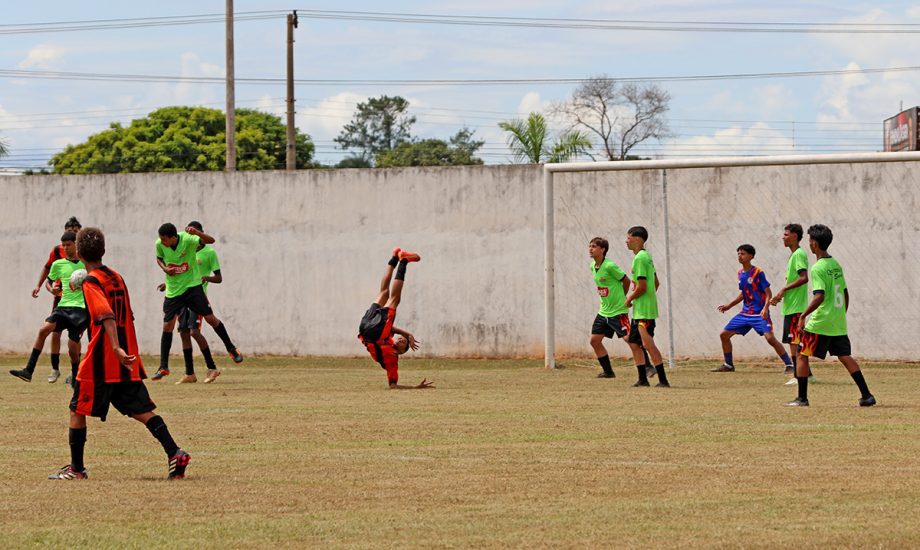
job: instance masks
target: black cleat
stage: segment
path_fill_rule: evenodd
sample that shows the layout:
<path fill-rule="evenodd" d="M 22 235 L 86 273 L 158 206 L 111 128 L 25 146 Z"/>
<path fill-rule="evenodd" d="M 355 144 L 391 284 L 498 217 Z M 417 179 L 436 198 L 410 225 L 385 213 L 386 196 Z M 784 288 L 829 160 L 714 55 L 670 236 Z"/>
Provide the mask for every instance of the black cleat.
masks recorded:
<path fill-rule="evenodd" d="M 12 369 L 8 371 L 12 375 L 26 382 L 31 382 L 32 374 L 33 373 L 26 369 L 16 370 L 18 369 Z"/>
<path fill-rule="evenodd" d="M 633 384 L 632 387 L 649 387 L 650 385 L 648 381 L 646 380 L 639 380 Z"/>
<path fill-rule="evenodd" d="M 867 407 L 876 405 L 876 400 L 873 395 L 869 395 L 859 399 L 859 406 L 863 407 Z"/>
<path fill-rule="evenodd" d="M 168 480 L 181 479 L 185 477 L 185 472 L 186 468 L 190 462 L 191 456 L 180 448 L 175 454 L 169 458 L 168 467 Z"/>
<path fill-rule="evenodd" d="M 785 406 L 790 407 L 808 407 L 810 402 L 806 399 L 795 398 L 797 399 L 786 403 Z"/>
<path fill-rule="evenodd" d="M 724 362 L 721 366 L 713 369 L 712 368 L 710 372 L 733 372 L 735 371 L 735 367 Z"/>
<path fill-rule="evenodd" d="M 671 387 L 669 383 L 670 382 L 659 382 L 659 383 L 654 386 L 656 387 L 669 388 Z"/>
<path fill-rule="evenodd" d="M 159 367 L 155 373 L 151 378 L 152 381 L 156 381 L 161 379 L 170 374 L 169 368 Z"/>
<path fill-rule="evenodd" d="M 597 378 L 615 378 L 615 373 L 611 372 L 609 374 L 604 372 L 602 372 L 597 375 Z"/>
<path fill-rule="evenodd" d="M 647 364 L 646 367 L 646 376 L 649 378 L 655 377 L 657 374 L 657 370 L 651 365 Z"/>
<path fill-rule="evenodd" d="M 784 370 L 784 374 L 787 376 L 794 376 L 795 374 L 795 369 L 793 365 L 786 365 Z"/>
<path fill-rule="evenodd" d="M 244 359 L 242 354 L 241 354 L 237 348 L 232 349 L 234 350 L 228 352 L 233 361 L 238 364 L 243 362 Z"/>

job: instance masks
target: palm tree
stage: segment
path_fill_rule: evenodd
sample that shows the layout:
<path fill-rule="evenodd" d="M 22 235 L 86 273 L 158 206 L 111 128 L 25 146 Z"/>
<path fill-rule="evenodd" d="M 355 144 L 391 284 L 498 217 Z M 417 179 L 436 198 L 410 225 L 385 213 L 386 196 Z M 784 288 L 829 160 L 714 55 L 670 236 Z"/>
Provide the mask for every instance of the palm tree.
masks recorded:
<path fill-rule="evenodd" d="M 516 119 L 499 123 L 499 127 L 508 133 L 507 143 L 516 161 L 537 164 L 547 162 L 552 163 L 565 162 L 581 154 L 587 153 L 593 144 L 587 134 L 579 131 L 571 131 L 561 134 L 550 144 L 551 137 L 545 117 L 538 113 L 530 113 L 526 121 Z"/>
<path fill-rule="evenodd" d="M 0 158 L 1 158 L 7 155 L 9 151 L 5 143 L 1 138 L 0 141 Z"/>

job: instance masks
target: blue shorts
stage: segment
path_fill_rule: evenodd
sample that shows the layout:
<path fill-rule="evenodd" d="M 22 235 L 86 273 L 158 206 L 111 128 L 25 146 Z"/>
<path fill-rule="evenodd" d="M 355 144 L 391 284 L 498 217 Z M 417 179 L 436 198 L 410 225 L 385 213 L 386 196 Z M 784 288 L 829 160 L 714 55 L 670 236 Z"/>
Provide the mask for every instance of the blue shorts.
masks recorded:
<path fill-rule="evenodd" d="M 736 314 L 723 329 L 735 332 L 741 335 L 745 335 L 753 328 L 760 336 L 766 333 L 773 332 L 773 325 L 770 319 L 764 319 L 759 315 L 754 315 Z"/>

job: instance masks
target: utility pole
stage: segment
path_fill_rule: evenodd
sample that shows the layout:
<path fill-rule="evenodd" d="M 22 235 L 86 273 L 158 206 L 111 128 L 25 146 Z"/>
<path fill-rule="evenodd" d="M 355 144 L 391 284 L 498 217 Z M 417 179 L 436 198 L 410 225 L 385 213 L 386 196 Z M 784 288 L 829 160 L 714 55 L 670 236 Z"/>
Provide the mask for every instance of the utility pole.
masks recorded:
<path fill-rule="evenodd" d="M 233 0 L 226 0 L 226 118 L 225 134 L 226 138 L 226 158 L 225 171 L 230 172 L 236 171 L 236 150 L 235 127 L 235 88 L 233 27 Z"/>
<path fill-rule="evenodd" d="M 298 25 L 298 20 L 296 10 L 291 14 L 287 14 L 287 129 L 286 158 L 286 170 L 291 171 L 296 170 L 296 150 L 294 96 L 294 63 L 293 59 L 294 51 L 294 30 Z"/>

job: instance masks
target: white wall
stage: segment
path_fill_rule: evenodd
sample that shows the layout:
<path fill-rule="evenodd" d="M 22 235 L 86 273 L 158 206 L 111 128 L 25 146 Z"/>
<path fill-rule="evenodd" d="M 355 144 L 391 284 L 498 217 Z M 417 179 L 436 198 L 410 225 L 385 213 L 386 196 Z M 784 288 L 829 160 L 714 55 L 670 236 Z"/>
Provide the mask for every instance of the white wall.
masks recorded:
<path fill-rule="evenodd" d="M 158 353 L 163 296 L 154 289 L 163 277 L 155 262 L 156 228 L 166 220 L 180 225 L 197 218 L 216 238 L 225 282 L 209 291 L 215 310 L 243 351 L 260 353 L 352 355 L 364 353 L 355 337 L 359 319 L 374 296 L 392 246 L 402 246 L 422 253 L 422 263 L 410 265 L 397 324 L 415 332 L 431 356 L 541 356 L 543 317 L 542 169 L 536 166 L 238 173 L 202 173 L 0 178 L 4 209 L 0 232 L 0 281 L 6 289 L 0 322 L 0 350 L 26 353 L 52 301 L 46 292 L 36 301 L 29 296 L 50 248 L 56 243 L 70 214 L 107 232 L 106 263 L 123 274 L 131 290 L 142 352 Z M 683 170 L 669 170 L 675 339 L 678 356 L 719 356 L 718 331 L 728 318 L 714 309 L 737 294 L 735 248 L 744 241 L 758 248 L 756 261 L 775 285 L 781 282 L 787 254 L 780 241 L 784 223 L 826 223 L 836 232 L 831 251 L 843 263 L 853 300 L 849 324 L 856 356 L 911 359 L 917 357 L 920 299 L 915 283 L 920 185 L 909 163 Z M 661 188 L 659 171 L 556 174 L 558 350 L 563 353 L 590 353 L 586 342 L 597 304 L 588 266 L 586 240 L 599 235 L 611 239 L 611 258 L 626 267 L 631 259 L 622 242 L 629 225 L 646 225 L 651 233 L 649 246 L 665 282 Z M 738 355 L 766 356 L 771 351 L 761 339 L 750 336 L 737 342 Z M 626 356 L 625 345 L 612 343 L 610 352 Z M 208 328 L 205 335 L 218 350 L 221 342 Z"/>

